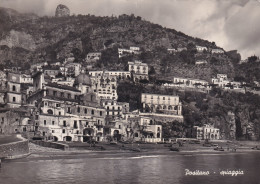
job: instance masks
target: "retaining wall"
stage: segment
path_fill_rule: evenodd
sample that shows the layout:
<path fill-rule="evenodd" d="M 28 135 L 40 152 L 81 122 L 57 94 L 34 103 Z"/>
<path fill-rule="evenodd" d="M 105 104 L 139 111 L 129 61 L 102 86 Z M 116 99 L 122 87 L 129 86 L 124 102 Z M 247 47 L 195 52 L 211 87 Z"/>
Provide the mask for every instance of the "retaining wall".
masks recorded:
<path fill-rule="evenodd" d="M 40 146 L 52 148 L 57 149 L 65 150 L 69 149 L 69 146 L 65 144 L 53 142 L 40 141 L 36 140 L 31 142 L 33 142 L 33 143 L 38 145 Z"/>
<path fill-rule="evenodd" d="M 25 156 L 29 154 L 29 149 L 28 140 L 24 139 L 21 141 L 14 142 L 12 143 L 4 144 L 0 145 L 0 158 L 4 158 L 11 159 L 19 158 Z"/>

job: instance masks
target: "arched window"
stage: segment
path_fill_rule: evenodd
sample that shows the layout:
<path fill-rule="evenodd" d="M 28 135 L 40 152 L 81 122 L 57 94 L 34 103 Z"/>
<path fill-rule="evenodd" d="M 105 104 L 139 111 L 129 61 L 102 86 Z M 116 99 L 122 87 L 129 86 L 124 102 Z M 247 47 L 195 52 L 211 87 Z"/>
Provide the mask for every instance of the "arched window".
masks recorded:
<path fill-rule="evenodd" d="M 12 91 L 16 91 L 16 86 L 13 85 L 12 87 Z"/>
<path fill-rule="evenodd" d="M 47 112 L 49 114 L 53 114 L 53 111 L 50 109 L 48 109 Z"/>

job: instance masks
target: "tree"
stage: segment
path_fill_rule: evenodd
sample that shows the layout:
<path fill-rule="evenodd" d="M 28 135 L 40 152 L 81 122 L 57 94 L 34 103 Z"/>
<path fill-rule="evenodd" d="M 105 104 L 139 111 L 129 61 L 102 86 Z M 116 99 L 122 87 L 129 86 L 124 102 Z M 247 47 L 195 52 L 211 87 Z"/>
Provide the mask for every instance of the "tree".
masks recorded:
<path fill-rule="evenodd" d="M 255 56 L 252 56 L 248 57 L 248 62 L 253 62 L 257 61 L 258 58 L 254 55 Z"/>
<path fill-rule="evenodd" d="M 156 73 L 156 72 L 153 66 L 151 66 L 149 70 L 149 75 L 157 74 Z"/>

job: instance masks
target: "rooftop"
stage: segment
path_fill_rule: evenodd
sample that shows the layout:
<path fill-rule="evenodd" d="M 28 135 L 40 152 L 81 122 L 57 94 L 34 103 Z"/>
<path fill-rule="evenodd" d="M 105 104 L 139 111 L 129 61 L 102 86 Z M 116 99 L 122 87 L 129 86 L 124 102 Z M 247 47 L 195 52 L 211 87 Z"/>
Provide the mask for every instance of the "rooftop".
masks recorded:
<path fill-rule="evenodd" d="M 67 90 L 78 92 L 82 92 L 74 87 L 69 86 L 65 85 L 61 85 L 56 83 L 52 83 L 50 82 L 45 85 L 47 86 L 57 88 Z"/>

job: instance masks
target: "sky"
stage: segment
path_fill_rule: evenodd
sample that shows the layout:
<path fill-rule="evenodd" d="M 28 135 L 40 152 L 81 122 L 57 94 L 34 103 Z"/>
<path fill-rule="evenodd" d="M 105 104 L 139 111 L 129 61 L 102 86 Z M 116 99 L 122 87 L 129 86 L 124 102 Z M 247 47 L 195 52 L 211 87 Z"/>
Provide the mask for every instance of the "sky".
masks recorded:
<path fill-rule="evenodd" d="M 125 14 L 134 14 L 154 23 L 159 24 L 165 27 L 172 28 L 191 36 L 213 41 L 219 46 L 223 48 L 227 51 L 232 50 L 237 50 L 242 56 L 242 60 L 252 55 L 260 56 L 260 0 L 0 0 L 0 6 L 14 9 L 20 12 L 27 13 L 34 13 L 43 16 L 54 16 L 56 8 L 58 4 L 63 4 L 69 7 L 71 14 L 92 14 L 100 16 L 107 16 Z"/>

